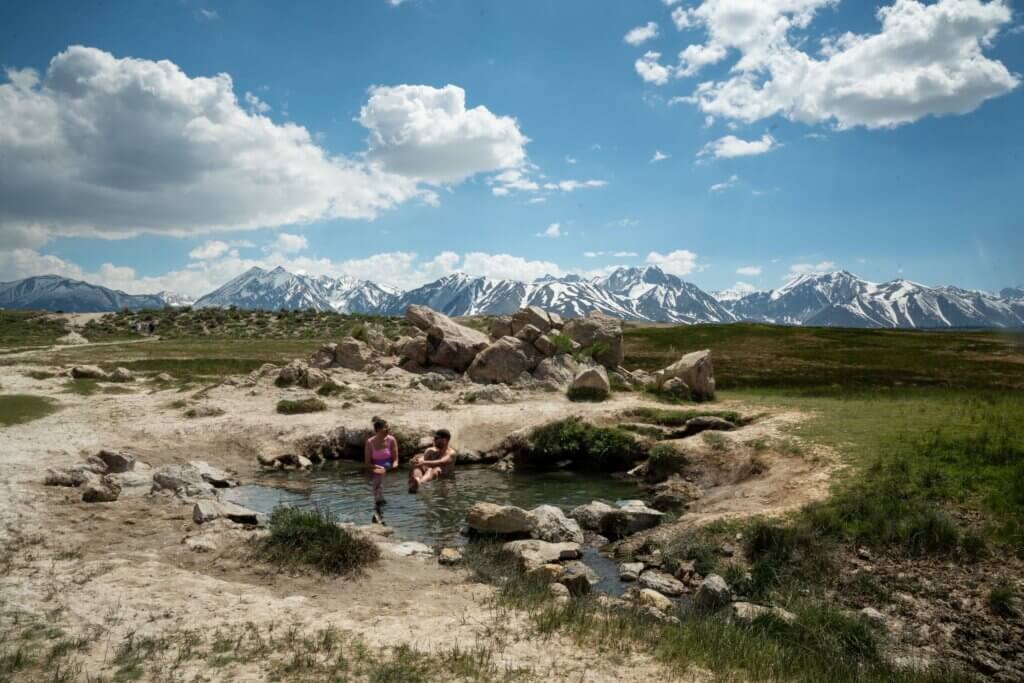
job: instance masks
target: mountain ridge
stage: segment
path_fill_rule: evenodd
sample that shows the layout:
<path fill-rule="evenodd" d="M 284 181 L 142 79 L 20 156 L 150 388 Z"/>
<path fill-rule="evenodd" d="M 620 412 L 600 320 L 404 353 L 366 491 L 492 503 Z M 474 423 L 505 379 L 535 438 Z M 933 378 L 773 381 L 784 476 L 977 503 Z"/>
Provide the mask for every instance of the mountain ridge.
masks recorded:
<path fill-rule="evenodd" d="M 570 318 L 596 311 L 636 322 L 723 323 L 746 321 L 791 325 L 934 329 L 958 327 L 1024 328 L 1024 289 L 1008 287 L 998 294 L 949 286 L 932 287 L 904 279 L 875 284 L 847 271 L 800 275 L 772 290 L 744 293 L 729 289 L 717 297 L 655 266 L 620 268 L 601 277 L 585 278 L 578 275 L 545 276 L 530 282 L 453 273 L 405 292 L 348 276 L 336 277 L 292 273 L 279 266 L 269 270 L 255 266 L 194 301 L 168 291 L 152 295 L 134 295 L 55 275 L 38 276 L 0 284 L 0 308 L 37 308 L 78 312 L 184 306 L 333 311 L 343 313 L 402 315 L 409 304 L 423 304 L 452 316 L 483 314 L 509 314 L 526 305 L 536 305 Z"/>

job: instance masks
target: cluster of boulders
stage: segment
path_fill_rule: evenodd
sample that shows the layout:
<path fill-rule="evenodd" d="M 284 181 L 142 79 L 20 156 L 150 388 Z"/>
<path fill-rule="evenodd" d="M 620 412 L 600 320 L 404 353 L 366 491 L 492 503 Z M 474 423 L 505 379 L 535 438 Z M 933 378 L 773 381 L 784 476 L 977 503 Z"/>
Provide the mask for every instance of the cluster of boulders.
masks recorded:
<path fill-rule="evenodd" d="M 168 464 L 154 469 L 139 459 L 135 454 L 125 450 L 103 449 L 80 463 L 60 468 L 48 468 L 45 472 L 43 485 L 79 488 L 82 492 L 81 500 L 88 503 L 113 502 L 122 497 L 167 493 L 193 505 L 193 520 L 200 524 L 219 518 L 243 524 L 263 523 L 260 514 L 220 499 L 219 490 L 239 486 L 238 480 L 228 472 L 215 467 L 204 461 L 192 461 L 187 464 Z"/>

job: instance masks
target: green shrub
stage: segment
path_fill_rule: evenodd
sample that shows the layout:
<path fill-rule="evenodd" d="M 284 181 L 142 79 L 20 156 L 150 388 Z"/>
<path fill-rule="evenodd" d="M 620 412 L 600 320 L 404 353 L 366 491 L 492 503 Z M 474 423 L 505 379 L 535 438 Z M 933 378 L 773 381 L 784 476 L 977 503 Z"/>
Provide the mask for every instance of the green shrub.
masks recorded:
<path fill-rule="evenodd" d="M 327 405 L 320 399 L 313 397 L 309 397 L 304 399 L 294 400 L 283 399 L 278 402 L 276 409 L 278 413 L 285 414 L 294 414 L 318 412 L 327 410 Z"/>
<path fill-rule="evenodd" d="M 380 558 L 380 552 L 374 543 L 339 526 L 331 513 L 318 510 L 302 510 L 280 506 L 271 513 L 269 528 L 270 536 L 257 542 L 257 555 L 263 559 L 282 568 L 305 566 L 314 568 L 325 574 L 344 575 L 359 571 Z"/>
<path fill-rule="evenodd" d="M 718 432 L 711 431 L 707 431 L 702 434 L 702 440 L 713 452 L 720 453 L 724 453 L 729 451 L 730 443 L 728 439 Z"/>
<path fill-rule="evenodd" d="M 321 396 L 330 397 L 349 392 L 348 389 L 342 386 L 337 384 L 331 380 L 328 380 L 317 389 L 316 393 Z"/>
<path fill-rule="evenodd" d="M 649 452 L 646 469 L 646 478 L 650 481 L 663 481 L 673 474 L 677 474 L 683 470 L 686 464 L 686 458 L 671 445 L 666 443 L 656 444 Z"/>
<path fill-rule="evenodd" d="M 567 391 L 567 397 L 570 401 L 579 402 L 600 402 L 609 399 L 609 393 L 602 389 L 591 387 L 570 387 Z"/>
<path fill-rule="evenodd" d="M 1013 584 L 1005 578 L 1000 578 L 990 590 L 988 598 L 988 605 L 992 612 L 1000 616 L 1007 617 L 1012 617 L 1016 615 L 1015 603 L 1016 597 L 1016 590 Z"/>
<path fill-rule="evenodd" d="M 572 340 L 567 336 L 561 333 L 553 332 L 549 336 L 556 349 L 556 353 L 563 353 L 568 354 L 573 352 L 574 344 Z"/>
<path fill-rule="evenodd" d="M 575 417 L 571 417 L 536 428 L 531 434 L 532 449 L 525 456 L 525 465 L 540 467 L 551 467 L 561 461 L 571 461 L 573 467 L 598 469 L 606 471 L 622 471 L 630 468 L 642 455 L 639 445 L 632 435 L 620 429 L 594 426 Z"/>

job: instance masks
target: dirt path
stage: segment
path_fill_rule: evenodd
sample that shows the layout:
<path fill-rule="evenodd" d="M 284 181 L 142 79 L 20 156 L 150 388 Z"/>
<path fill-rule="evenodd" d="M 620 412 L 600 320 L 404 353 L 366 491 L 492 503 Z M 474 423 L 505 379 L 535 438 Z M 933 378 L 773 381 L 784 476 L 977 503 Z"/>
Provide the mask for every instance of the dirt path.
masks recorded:
<path fill-rule="evenodd" d="M 528 668 L 538 680 L 609 681 L 665 680 L 667 672 L 645 655 L 625 651 L 609 658 L 561 639 L 537 637 L 523 615 L 499 610 L 488 599 L 493 589 L 470 581 L 463 572 L 440 567 L 433 558 L 388 556 L 365 576 L 351 580 L 276 574 L 246 557 L 247 532 L 221 527 L 201 531 L 191 520 L 191 507 L 174 498 L 155 495 L 125 496 L 111 504 L 82 504 L 78 490 L 41 486 L 46 467 L 69 465 L 102 448 L 130 448 L 150 467 L 199 459 L 236 471 L 244 481 L 257 474 L 256 453 L 285 452 L 301 437 L 338 425 L 365 425 L 373 415 L 383 415 L 397 425 L 421 430 L 447 425 L 461 448 L 486 449 L 514 430 L 577 413 L 600 421 L 640 402 L 630 394 L 602 404 L 574 404 L 555 394 L 525 393 L 508 405 L 455 405 L 456 395 L 386 385 L 358 373 L 339 372 L 339 377 L 391 398 L 389 403 L 358 403 L 345 410 L 334 400 L 328 413 L 282 417 L 274 412 L 276 400 L 309 392 L 277 388 L 265 381 L 254 387 L 220 386 L 209 391 L 200 402 L 226 411 L 221 417 L 189 420 L 171 403 L 184 394 L 136 381 L 131 394 L 82 396 L 62 392 L 63 379 L 34 380 L 23 374 L 25 366 L 0 366 L 3 391 L 51 396 L 63 409 L 45 418 L 2 430 L 0 457 L 6 477 L 0 483 L 0 541 L 16 549 L 8 572 L 0 577 L 0 595 L 6 613 L 55 614 L 67 632 L 103 634 L 104 647 L 92 646 L 83 657 L 83 674 L 112 676 L 117 646 L 130 634 L 151 637 L 190 630 L 237 633 L 245 628 L 317 630 L 331 625 L 371 643 L 408 644 L 422 650 L 457 645 L 464 649 L 485 648 L 504 668 Z M 823 461 L 770 454 L 767 476 L 715 486 L 693 509 L 693 520 L 788 509 L 825 494 L 830 466 Z M 738 442 L 777 434 L 800 415 L 781 413 L 728 436 Z M 267 674 L 258 662 L 236 662 L 224 677 L 257 681 Z M 217 549 L 197 553 L 183 541 L 203 532 Z M 681 680 L 702 680 L 706 674 L 693 670 Z M 433 409 L 442 400 L 453 407 L 448 411 Z"/>

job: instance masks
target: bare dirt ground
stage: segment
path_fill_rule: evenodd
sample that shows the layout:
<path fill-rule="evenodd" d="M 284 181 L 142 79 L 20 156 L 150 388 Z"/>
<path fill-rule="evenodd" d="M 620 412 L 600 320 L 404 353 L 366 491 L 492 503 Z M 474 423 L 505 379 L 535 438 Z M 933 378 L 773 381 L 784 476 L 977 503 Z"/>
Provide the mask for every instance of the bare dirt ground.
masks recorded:
<path fill-rule="evenodd" d="M 255 387 L 219 386 L 206 392 L 200 403 L 225 410 L 220 417 L 189 419 L 169 403 L 188 395 L 140 379 L 129 386 L 133 394 L 84 396 L 62 392 L 66 377 L 35 380 L 23 374 L 29 367 L 13 364 L 0 367 L 0 382 L 5 392 L 49 396 L 60 402 L 61 410 L 45 418 L 3 429 L 0 456 L 5 475 L 0 484 L 0 540 L 18 547 L 7 573 L 0 576 L 0 603 L 5 611 L 39 615 L 52 614 L 69 633 L 103 633 L 104 646 L 93 645 L 85 654 L 81 680 L 114 675 L 114 650 L 128 635 L 151 636 L 187 630 L 239 632 L 250 623 L 261 629 L 317 629 L 332 625 L 385 649 L 404 643 L 419 649 L 486 647 L 505 668 L 526 668 L 539 680 L 592 681 L 646 681 L 673 678 L 648 656 L 623 650 L 613 656 L 582 649 L 559 637 L 541 637 L 532 632 L 525 616 L 498 609 L 488 599 L 494 589 L 471 581 L 464 571 L 440 567 L 433 558 L 385 556 L 379 564 L 357 579 L 282 575 L 248 557 L 247 538 L 253 533 L 226 525 L 200 528 L 191 520 L 191 506 L 174 497 L 127 491 L 116 503 L 82 503 L 79 490 L 42 486 L 45 468 L 73 464 L 102 448 L 127 448 L 150 466 L 204 460 L 250 481 L 257 473 L 256 453 L 288 453 L 299 438 L 339 425 L 366 425 L 375 414 L 384 416 L 397 426 L 424 430 L 443 425 L 452 430 L 456 447 L 486 450 L 510 432 L 571 415 L 584 415 L 601 422 L 642 400 L 628 393 L 602 404 L 569 403 L 561 394 L 517 392 L 517 402 L 503 405 L 456 404 L 457 394 L 389 386 L 360 373 L 333 370 L 336 376 L 380 393 L 389 403 L 358 402 L 343 410 L 341 399 L 328 399 L 329 412 L 289 416 L 274 412 L 278 399 L 309 395 L 307 390 L 279 389 L 265 378 Z M 824 496 L 834 464 L 828 453 L 785 455 L 769 450 L 762 455 L 768 472 L 734 481 L 725 473 L 678 523 L 690 525 L 733 516 L 784 512 Z M 780 438 L 786 427 L 807 416 L 777 412 L 726 436 L 742 453 L 746 441 Z M 184 678 L 262 680 L 267 674 L 264 664 L 244 661 L 214 672 L 194 663 L 177 670 Z M 202 533 L 217 547 L 211 552 L 194 552 L 184 541 Z M 691 451 L 710 460 L 724 457 L 694 438 Z M 760 413 L 759 407 L 722 402 L 714 408 Z M 693 669 L 680 680 L 706 680 L 708 673 Z M 452 406 L 447 412 L 433 409 L 441 401 Z M 32 351 L 34 358 L 45 358 L 48 351 Z"/>

